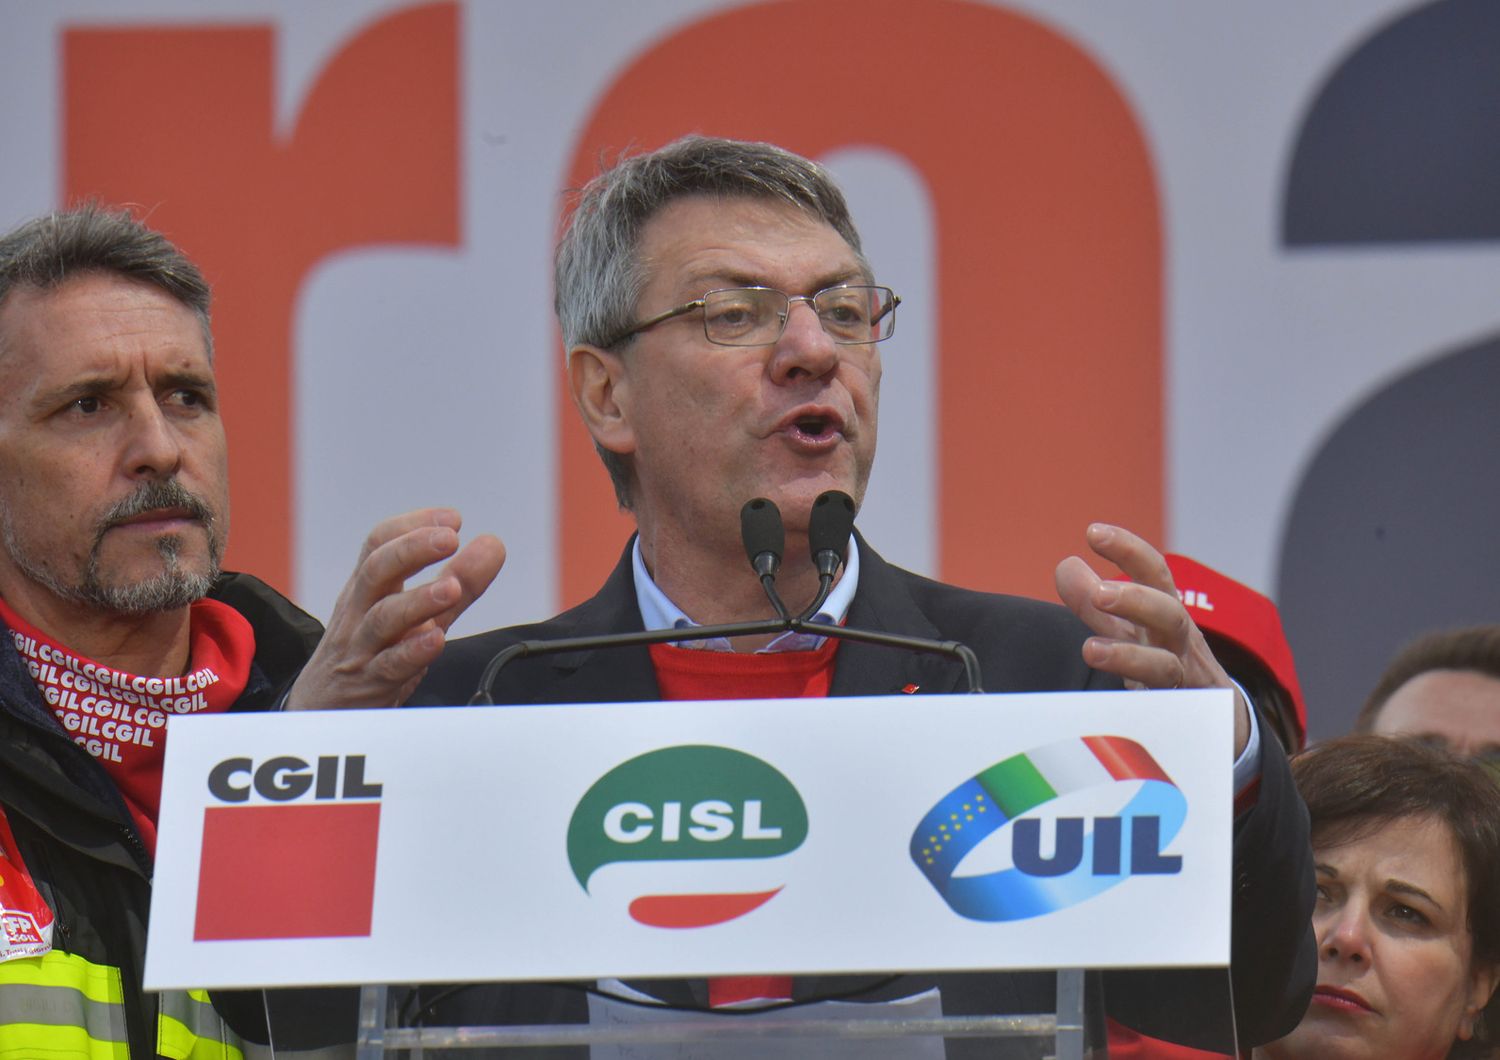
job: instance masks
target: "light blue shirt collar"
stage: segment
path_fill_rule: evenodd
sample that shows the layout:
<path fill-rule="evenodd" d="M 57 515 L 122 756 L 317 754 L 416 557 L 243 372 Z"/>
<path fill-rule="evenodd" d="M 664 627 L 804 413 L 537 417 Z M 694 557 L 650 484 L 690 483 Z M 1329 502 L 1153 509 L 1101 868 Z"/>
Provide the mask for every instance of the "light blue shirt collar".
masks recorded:
<path fill-rule="evenodd" d="M 638 536 L 632 546 L 632 562 L 635 591 L 644 626 L 647 630 L 685 628 L 699 625 L 666 596 L 646 569 Z M 857 589 L 859 573 L 859 555 L 855 539 L 851 536 L 842 575 L 822 607 L 810 621 L 842 625 Z M 786 632 L 759 651 L 766 652 L 798 650 L 816 650 L 826 639 L 810 633 Z M 726 651 L 734 649 L 726 638 L 713 638 L 708 640 L 679 642 L 679 647 Z"/>

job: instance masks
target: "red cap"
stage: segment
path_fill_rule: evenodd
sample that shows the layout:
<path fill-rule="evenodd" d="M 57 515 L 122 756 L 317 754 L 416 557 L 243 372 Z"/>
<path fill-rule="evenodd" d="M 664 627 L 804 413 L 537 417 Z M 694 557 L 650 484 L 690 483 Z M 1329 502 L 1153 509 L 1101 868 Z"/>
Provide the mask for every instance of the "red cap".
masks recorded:
<path fill-rule="evenodd" d="M 1300 744 L 1306 737 L 1306 709 L 1296 672 L 1293 656 L 1275 604 L 1265 596 L 1213 569 L 1185 556 L 1166 553 L 1165 558 L 1180 596 L 1194 622 L 1205 633 L 1231 641 L 1253 657 L 1271 678 L 1286 694 L 1294 709 Z"/>

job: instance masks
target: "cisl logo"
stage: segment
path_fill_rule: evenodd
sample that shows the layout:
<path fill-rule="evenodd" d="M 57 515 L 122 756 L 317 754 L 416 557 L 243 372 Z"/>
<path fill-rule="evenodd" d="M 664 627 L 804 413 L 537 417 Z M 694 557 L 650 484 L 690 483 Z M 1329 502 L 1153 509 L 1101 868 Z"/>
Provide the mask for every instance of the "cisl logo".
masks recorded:
<path fill-rule="evenodd" d="M 1144 747 L 1132 740 L 1114 735 L 1064 739 L 1008 758 L 986 768 L 939 800 L 913 831 L 910 857 L 956 914 L 978 921 L 1011 921 L 1051 913 L 1100 894 L 1132 876 L 1172 875 L 1181 872 L 1182 857 L 1162 853 L 1185 820 L 1187 805 L 1183 794 Z"/>
<path fill-rule="evenodd" d="M 568 829 L 567 850 L 573 872 L 587 894 L 624 909 L 637 923 L 664 928 L 693 928 L 722 923 L 747 914 L 775 896 L 785 883 L 785 856 L 802 845 L 808 830 L 806 807 L 791 781 L 767 763 L 741 751 L 708 745 L 686 745 L 649 752 L 622 763 L 594 783 L 576 806 Z"/>
<path fill-rule="evenodd" d="M 221 805 L 205 808 L 194 940 L 266 939 L 369 936 L 371 928 L 382 784 L 371 780 L 365 754 L 319 755 L 312 761 L 289 755 L 266 758 L 230 757 L 213 766 L 205 779 L 208 792 Z"/>

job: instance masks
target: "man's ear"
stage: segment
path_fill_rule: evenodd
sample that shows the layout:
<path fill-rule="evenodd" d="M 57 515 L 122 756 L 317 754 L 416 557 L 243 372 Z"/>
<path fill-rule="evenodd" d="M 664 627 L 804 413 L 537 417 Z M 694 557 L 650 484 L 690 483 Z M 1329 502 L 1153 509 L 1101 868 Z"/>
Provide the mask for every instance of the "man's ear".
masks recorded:
<path fill-rule="evenodd" d="M 592 345 L 581 344 L 568 351 L 567 372 L 571 396 L 596 444 L 605 449 L 621 455 L 633 453 L 637 445 L 630 419 L 630 382 L 624 361 L 619 355 Z"/>
<path fill-rule="evenodd" d="M 1500 965 L 1473 959 L 1469 977 L 1469 992 L 1458 1030 L 1458 1037 L 1462 1040 L 1469 1040 L 1482 1025 L 1482 1014 L 1500 982 Z"/>

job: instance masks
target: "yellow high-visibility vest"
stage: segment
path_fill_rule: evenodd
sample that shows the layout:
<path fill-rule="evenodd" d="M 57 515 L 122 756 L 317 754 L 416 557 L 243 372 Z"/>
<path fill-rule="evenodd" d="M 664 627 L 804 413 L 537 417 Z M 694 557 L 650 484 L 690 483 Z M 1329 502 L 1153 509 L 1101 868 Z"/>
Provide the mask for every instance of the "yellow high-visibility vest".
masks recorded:
<path fill-rule="evenodd" d="M 96 964 L 80 956 L 53 950 L 43 955 L 0 962 L 0 1060 L 130 1060 L 123 990 L 118 968 Z M 214 1011 L 206 991 L 165 991 L 158 995 L 157 1054 L 170 1060 L 244 1060 L 241 1042 Z"/>

